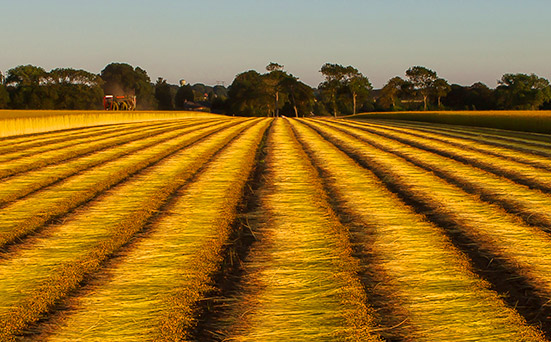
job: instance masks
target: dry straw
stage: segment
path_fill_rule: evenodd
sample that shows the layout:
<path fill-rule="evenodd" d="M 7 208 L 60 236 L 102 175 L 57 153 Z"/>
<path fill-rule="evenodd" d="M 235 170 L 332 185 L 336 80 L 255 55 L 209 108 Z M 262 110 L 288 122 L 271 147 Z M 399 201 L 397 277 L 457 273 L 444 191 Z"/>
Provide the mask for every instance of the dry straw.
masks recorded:
<path fill-rule="evenodd" d="M 537 134 L 525 134 L 502 130 L 477 129 L 473 127 L 467 127 L 448 125 L 440 125 L 423 123 L 423 124 L 407 122 L 393 121 L 386 121 L 374 120 L 365 123 L 376 123 L 390 127 L 411 128 L 419 133 L 424 132 L 437 133 L 446 136 L 461 138 L 471 141 L 476 141 L 481 143 L 509 148 L 528 153 L 544 155 L 551 155 L 551 142 L 549 135 Z M 363 121 L 355 121 L 354 124 Z"/>
<path fill-rule="evenodd" d="M 349 135 L 384 151 L 392 153 L 424 169 L 434 172 L 439 176 L 469 192 L 479 195 L 485 200 L 493 203 L 497 203 L 505 209 L 522 217 L 527 223 L 539 226 L 547 230 L 551 229 L 551 196 L 542 192 L 514 182 L 508 179 L 466 164 L 450 159 L 429 151 L 399 142 L 395 140 L 347 125 L 342 125 L 338 123 L 331 123 L 330 127 L 336 128 Z"/>
<path fill-rule="evenodd" d="M 374 279 L 379 282 L 375 289 L 385 299 L 379 304 L 406 319 L 400 324 L 382 331 L 388 338 L 412 341 L 543 341 L 540 333 L 529 327 L 519 315 L 502 301 L 497 294 L 489 290 L 489 285 L 474 274 L 466 257 L 452 245 L 442 230 L 424 219 L 391 193 L 374 174 L 360 166 L 339 149 L 302 124 L 293 123 L 300 141 L 305 145 L 316 164 L 325 172 L 331 188 L 342 206 L 364 229 L 363 233 L 372 243 L 364 247 L 370 252 Z M 346 146 L 374 159 L 387 158 L 386 154 L 352 139 Z M 342 146 L 346 143 L 339 132 L 309 120 L 308 124 L 330 136 Z M 406 166 L 397 165 L 394 157 L 391 164 L 385 164 L 389 173 L 396 172 L 398 177 L 408 177 Z M 431 178 L 427 190 L 438 195 L 440 189 Z M 417 175 L 424 176 L 423 170 L 416 170 Z M 362 235 L 362 231 L 358 229 L 357 234 Z"/>
<path fill-rule="evenodd" d="M 30 233 L 55 217 L 61 215 L 74 208 L 135 173 L 159 161 L 173 153 L 229 125 L 234 125 L 233 121 L 224 124 L 209 126 L 195 130 L 191 128 L 184 129 L 179 136 L 141 151 L 91 169 L 45 189 L 5 207 L 0 210 L 0 246 L 14 242 L 23 236 Z"/>
<path fill-rule="evenodd" d="M 148 148 L 175 138 L 186 132 L 188 127 L 193 127 L 193 129 L 199 129 L 203 126 L 199 123 L 181 124 L 180 125 L 156 129 L 134 134 L 118 141 L 116 145 L 77 157 L 71 158 L 64 162 L 46 166 L 32 171 L 24 172 L 2 180 L 2 186 L 0 189 L 0 207 L 4 206 L 8 203 L 16 199 L 20 198 L 51 184 L 67 178 L 83 171 L 125 156 L 140 152 Z"/>
<path fill-rule="evenodd" d="M 257 213 L 262 222 L 255 230 L 255 235 L 259 240 L 254 244 L 245 264 L 244 285 L 227 320 L 231 326 L 229 335 L 225 340 L 244 341 L 380 341 L 375 333 L 372 312 L 366 305 L 366 297 L 356 274 L 358 265 L 350 256 L 351 251 L 346 232 L 334 216 L 315 170 L 309 163 L 308 159 L 294 138 L 286 119 L 276 119 L 268 141 L 267 170 L 265 174 L 268 183 L 262 188 L 260 209 Z"/>
<path fill-rule="evenodd" d="M 541 168 L 550 171 L 551 167 L 548 156 L 541 156 L 511 149 L 499 146 L 486 144 L 479 141 L 468 140 L 463 138 L 450 137 L 437 133 L 427 131 L 419 132 L 413 129 L 405 128 L 401 128 L 383 125 L 366 125 L 369 127 L 380 129 L 391 134 L 397 134 L 397 136 L 405 136 L 412 139 L 428 142 L 428 144 L 437 143 L 443 143 L 449 146 L 453 146 L 460 149 L 468 151 L 478 152 L 485 155 L 501 157 L 523 164 L 531 165 L 537 168 Z"/>
<path fill-rule="evenodd" d="M 151 112 L 144 111 L 126 112 L 86 111 L 46 111 L 42 110 L 32 111 L 21 111 L 5 110 L 0 112 L 0 137 L 67 129 L 78 127 L 92 126 L 132 122 L 182 119 L 185 118 L 207 118 L 220 117 L 219 115 L 200 112 L 161 112 L 157 111 Z"/>
<path fill-rule="evenodd" d="M 236 215 L 236 207 L 241 197 L 244 185 L 253 166 L 256 149 L 270 120 L 264 120 L 249 128 L 227 146 L 210 162 L 203 169 L 194 181 L 176 193 L 170 205 L 162 212 L 149 229 L 148 233 L 133 244 L 107 272 L 107 277 L 100 278 L 85 295 L 74 300 L 72 308 L 61 321 L 53 324 L 53 329 L 42 338 L 53 341 L 64 341 L 77 339 L 130 341 L 143 340 L 181 340 L 187 337 L 195 322 L 194 311 L 198 302 L 212 286 L 211 276 L 220 268 L 221 254 L 231 232 L 231 224 Z"/>
<path fill-rule="evenodd" d="M 75 289 L 85 276 L 97 271 L 103 262 L 108 258 L 142 228 L 147 221 L 176 190 L 185 184 L 205 162 L 244 129 L 252 123 L 248 121 L 240 123 L 233 121 L 231 126 L 188 148 L 181 150 L 120 185 L 111 189 L 108 193 L 75 212 L 64 223 L 51 228 L 48 232 L 15 252 L 12 256 L 0 263 L 0 318 L 0 340 L 11 340 L 30 323 L 35 322 L 55 303 Z"/>

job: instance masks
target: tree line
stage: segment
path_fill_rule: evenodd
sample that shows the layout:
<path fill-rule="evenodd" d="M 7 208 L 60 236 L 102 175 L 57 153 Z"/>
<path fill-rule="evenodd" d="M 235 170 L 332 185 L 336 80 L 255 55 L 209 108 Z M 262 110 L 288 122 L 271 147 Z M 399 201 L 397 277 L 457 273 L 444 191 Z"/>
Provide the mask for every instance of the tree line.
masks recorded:
<path fill-rule="evenodd" d="M 499 81 L 495 90 L 480 82 L 467 86 L 449 83 L 434 71 L 422 66 L 414 66 L 405 71 L 405 77 L 394 76 L 380 89 L 374 90 L 368 78 L 354 67 L 331 63 L 326 63 L 319 69 L 324 78 L 317 88 L 312 88 L 285 70 L 283 65 L 271 62 L 262 74 L 252 69 L 238 74 L 228 88 L 219 85 L 212 87 L 201 84 L 190 85 L 183 82 L 179 85 L 168 84 L 165 79 L 159 77 L 154 84 L 145 70 L 125 63 L 110 63 L 98 74 L 70 68 L 57 68 L 47 72 L 43 68 L 31 65 L 18 66 L 7 71 L 6 75 L 0 74 L 0 109 L 101 109 L 103 94 L 126 95 L 136 95 L 139 109 L 179 110 L 186 109 L 204 110 L 242 116 L 281 116 L 343 115 L 372 111 L 432 110 L 486 110 L 551 109 L 551 88 L 548 80 L 533 74 L 505 74 Z"/>
<path fill-rule="evenodd" d="M 226 89 L 220 86 L 210 87 L 201 84 L 193 85 L 183 84 L 179 86 L 167 84 L 166 80 L 160 78 L 153 84 L 145 69 L 124 63 L 110 63 L 97 75 L 84 70 L 68 68 L 58 68 L 48 71 L 40 67 L 31 65 L 23 65 L 8 70 L 5 76 L 0 72 L 0 109 L 48 109 L 71 110 L 75 109 L 86 110 L 103 109 L 103 95 L 133 95 L 137 97 L 138 109 L 151 110 L 178 110 L 187 109 L 186 104 L 194 101 L 203 102 L 210 108 L 215 97 L 228 95 Z"/>

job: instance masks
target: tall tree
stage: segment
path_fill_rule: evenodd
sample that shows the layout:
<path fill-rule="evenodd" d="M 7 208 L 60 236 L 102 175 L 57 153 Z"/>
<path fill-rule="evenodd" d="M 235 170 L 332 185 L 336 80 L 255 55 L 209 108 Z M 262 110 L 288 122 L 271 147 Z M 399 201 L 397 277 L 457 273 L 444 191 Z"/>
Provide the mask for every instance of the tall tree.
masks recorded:
<path fill-rule="evenodd" d="M 284 79 L 281 84 L 283 91 L 286 93 L 295 115 L 295 117 L 304 116 L 311 113 L 313 110 L 313 106 L 315 98 L 312 88 L 300 81 L 295 77 L 290 75 Z"/>
<path fill-rule="evenodd" d="M 396 107 L 396 102 L 399 96 L 402 91 L 402 88 L 405 82 L 402 78 L 398 76 L 391 78 L 381 90 L 381 94 L 377 100 L 381 107 L 394 110 Z"/>
<path fill-rule="evenodd" d="M 337 117 L 337 95 L 338 91 L 342 88 L 344 79 L 345 78 L 346 68 L 338 64 L 326 63 L 321 67 L 320 71 L 326 79 L 317 87 L 321 90 L 322 97 L 332 108 L 334 117 Z"/>
<path fill-rule="evenodd" d="M 353 114 L 357 114 L 357 103 L 358 97 L 363 98 L 367 98 L 371 89 L 372 91 L 372 86 L 367 77 L 366 77 L 355 68 L 351 66 L 345 67 L 344 82 L 345 86 L 347 87 L 352 97 L 353 105 Z"/>
<path fill-rule="evenodd" d="M 166 80 L 161 77 L 159 77 L 156 83 L 155 88 L 155 97 L 157 101 L 158 105 L 158 109 L 163 110 L 173 110 L 174 108 L 172 92 L 170 87 L 167 83 Z"/>
<path fill-rule="evenodd" d="M 5 85 L 4 82 L 5 79 L 3 74 L 0 71 L 0 109 L 3 109 L 8 108 L 9 98 L 9 94 Z"/>
<path fill-rule="evenodd" d="M 69 68 L 57 68 L 49 72 L 47 77 L 49 86 L 54 88 L 57 93 L 57 98 L 55 104 L 55 109 L 94 109 L 100 106 L 103 93 L 102 87 L 103 81 L 99 76 L 88 72 L 84 70 L 77 70 Z"/>
<path fill-rule="evenodd" d="M 12 107 L 16 109 L 54 109 L 57 97 L 57 93 L 55 88 L 49 86 L 48 78 L 48 74 L 43 68 L 31 65 L 23 65 L 8 70 L 5 83 L 8 87 L 10 95 L 10 102 Z"/>
<path fill-rule="evenodd" d="M 427 110 L 427 101 L 433 90 L 434 83 L 438 77 L 436 72 L 421 66 L 414 66 L 406 71 L 406 75 L 409 79 L 417 93 L 421 95 L 423 99 L 424 106 L 424 110 Z"/>
<path fill-rule="evenodd" d="M 544 102 L 551 100 L 551 90 L 549 81 L 534 74 L 529 75 L 525 74 L 505 74 L 502 77 L 496 90 L 500 107 L 507 109 L 530 109 L 534 110 L 539 108 Z"/>
<path fill-rule="evenodd" d="M 273 116 L 278 118 L 279 114 L 279 96 L 282 89 L 282 81 L 288 76 L 283 70 L 284 66 L 277 63 L 271 62 L 265 69 L 269 72 L 264 75 L 264 82 L 270 92 L 273 94 L 274 102 Z"/>
<path fill-rule="evenodd" d="M 8 103 L 9 105 L 10 99 L 9 94 L 5 85 L 4 84 L 0 84 L 0 109 L 4 109 L 8 108 Z"/>
<path fill-rule="evenodd" d="M 192 87 L 188 84 L 184 84 L 179 87 L 176 93 L 175 98 L 174 100 L 176 109 L 183 109 L 186 102 L 193 102 L 194 100 L 194 95 Z"/>
<path fill-rule="evenodd" d="M 154 87 L 151 83 L 151 81 L 145 70 L 139 67 L 134 68 L 130 65 L 125 63 L 111 63 L 104 68 L 101 72 L 101 77 L 105 83 L 103 87 L 105 94 L 124 95 L 136 95 L 138 107 L 144 109 L 156 108 L 156 101 L 154 97 Z"/>
<path fill-rule="evenodd" d="M 441 98 L 446 96 L 451 90 L 451 87 L 447 81 L 441 78 L 439 78 L 434 81 L 433 86 L 434 93 L 437 98 L 437 102 L 439 109 L 441 106 Z"/>
<path fill-rule="evenodd" d="M 228 105 L 232 114 L 243 116 L 261 116 L 272 115 L 272 94 L 267 87 L 261 74 L 254 70 L 250 70 L 245 72 L 238 74 L 230 86 L 228 92 Z"/>

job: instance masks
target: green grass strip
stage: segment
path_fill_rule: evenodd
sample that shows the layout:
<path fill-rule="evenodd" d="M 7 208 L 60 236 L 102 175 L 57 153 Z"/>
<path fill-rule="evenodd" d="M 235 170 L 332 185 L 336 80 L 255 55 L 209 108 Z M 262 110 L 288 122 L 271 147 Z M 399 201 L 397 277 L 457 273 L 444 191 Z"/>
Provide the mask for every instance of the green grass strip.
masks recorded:
<path fill-rule="evenodd" d="M 231 326 L 229 336 L 224 340 L 233 341 L 380 341 L 374 330 L 372 312 L 366 305 L 366 296 L 357 276 L 358 264 L 351 256 L 351 247 L 347 238 L 347 232 L 334 216 L 315 170 L 295 139 L 286 120 L 276 119 L 268 141 L 267 170 L 265 174 L 268 183 L 261 189 L 262 195 L 259 213 L 261 222 L 255 231 L 257 239 L 244 265 L 245 275 L 241 292 L 237 299 L 236 308 L 229 314 Z"/>
<path fill-rule="evenodd" d="M 38 238 L 20 250 L 11 258 L 0 263 L 0 341 L 12 340 L 29 324 L 36 321 L 58 301 L 79 286 L 84 277 L 97 271 L 105 260 L 126 243 L 144 226 L 147 221 L 173 193 L 187 182 L 199 168 L 245 128 L 251 125 L 253 121 L 232 121 L 232 126 L 212 135 L 207 139 L 182 150 L 120 185 L 67 218 L 65 222 L 50 229 L 46 235 Z"/>
<path fill-rule="evenodd" d="M 384 328 L 382 333 L 394 339 L 412 341 L 543 341 L 540 333 L 529 327 L 519 315 L 505 304 L 495 292 L 488 290 L 489 285 L 474 274 L 465 256 L 453 246 L 441 229 L 428 222 L 406 205 L 385 187 L 375 175 L 362 167 L 335 146 L 322 138 L 311 129 L 293 120 L 293 126 L 301 143 L 305 146 L 314 162 L 325 174 L 329 187 L 333 190 L 340 205 L 359 223 L 364 226 L 363 232 L 373 243 L 364 247 L 371 256 L 372 267 L 377 271 L 372 275 L 378 282 L 377 291 L 385 295 L 383 305 L 390 306 L 395 313 L 403 313 L 407 319 L 397 326 Z M 363 152 L 363 144 L 357 143 L 355 147 Z M 325 127 L 312 123 L 321 130 L 330 131 Z M 380 155 L 372 149 L 365 153 Z M 439 189 L 432 187 L 431 191 L 435 192 Z"/>

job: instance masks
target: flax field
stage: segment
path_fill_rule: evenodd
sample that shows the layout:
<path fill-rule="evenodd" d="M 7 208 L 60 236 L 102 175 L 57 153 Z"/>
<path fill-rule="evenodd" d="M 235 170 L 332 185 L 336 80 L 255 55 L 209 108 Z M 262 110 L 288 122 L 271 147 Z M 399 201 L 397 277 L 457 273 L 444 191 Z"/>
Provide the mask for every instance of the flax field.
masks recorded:
<path fill-rule="evenodd" d="M 174 112 L 125 116 L 77 113 L 84 118 L 27 113 L 21 122 L 5 113 L 0 123 L 0 341 L 551 341 L 551 136 L 545 134 L 443 124 L 375 119 L 329 119 L 243 118 Z"/>

